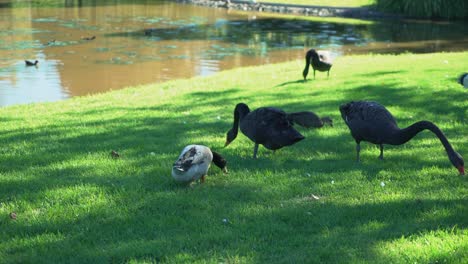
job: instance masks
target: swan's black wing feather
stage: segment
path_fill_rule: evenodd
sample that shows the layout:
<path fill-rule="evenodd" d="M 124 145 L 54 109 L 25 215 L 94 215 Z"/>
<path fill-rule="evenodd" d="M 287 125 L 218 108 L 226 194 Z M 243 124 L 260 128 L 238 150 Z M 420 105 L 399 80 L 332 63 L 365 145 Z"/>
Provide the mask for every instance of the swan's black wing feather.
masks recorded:
<path fill-rule="evenodd" d="M 383 106 L 378 103 L 369 101 L 354 101 L 340 106 L 340 111 L 343 119 L 351 131 L 351 133 L 357 142 L 364 140 L 375 144 L 379 144 L 383 142 L 385 138 L 387 138 L 398 129 L 398 127 L 395 119 L 389 111 Z"/>
<path fill-rule="evenodd" d="M 293 124 L 297 124 L 301 126 L 306 128 L 315 127 L 319 127 L 323 126 L 323 122 L 322 121 L 317 114 L 314 113 L 309 111 L 304 111 L 302 112 L 297 112 L 289 113 L 287 114 L 288 118 Z"/>

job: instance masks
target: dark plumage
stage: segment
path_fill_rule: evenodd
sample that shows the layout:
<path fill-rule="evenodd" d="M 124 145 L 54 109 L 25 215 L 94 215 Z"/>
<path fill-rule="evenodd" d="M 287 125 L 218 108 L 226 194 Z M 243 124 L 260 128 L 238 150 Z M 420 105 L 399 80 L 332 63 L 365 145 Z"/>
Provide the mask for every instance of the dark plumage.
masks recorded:
<path fill-rule="evenodd" d="M 93 36 L 89 37 L 83 37 L 80 39 L 88 41 L 93 40 L 97 37 L 96 36 Z"/>
<path fill-rule="evenodd" d="M 187 145 L 182 151 L 177 160 L 173 165 L 172 170 L 172 175 L 175 180 L 181 182 L 189 183 L 199 179 L 203 182 L 210 166 L 212 161 L 216 166 L 222 169 L 224 173 L 227 173 L 227 161 L 219 154 L 213 151 L 209 148 L 205 146 L 201 145 Z"/>
<path fill-rule="evenodd" d="M 427 129 L 434 133 L 439 139 L 443 145 L 451 162 L 463 176 L 464 172 L 464 161 L 461 155 L 454 150 L 441 130 L 436 125 L 429 121 L 420 121 L 415 123 L 404 129 L 399 128 L 396 121 L 390 112 L 383 106 L 375 102 L 359 101 L 340 105 L 340 110 L 342 117 L 349 128 L 353 137 L 357 144 L 357 159 L 359 162 L 360 142 L 365 141 L 380 145 L 380 154 L 379 158 L 383 160 L 383 144 L 398 145 L 403 144 L 412 139 L 415 135 L 424 130 Z"/>
<path fill-rule="evenodd" d="M 288 114 L 280 109 L 271 107 L 261 107 L 251 112 L 248 106 L 244 103 L 240 103 L 235 106 L 233 127 L 227 133 L 225 146 L 228 146 L 237 136 L 239 126 L 242 133 L 255 143 L 253 157 L 256 158 L 259 143 L 268 149 L 273 150 L 279 149 L 283 147 L 291 145 L 305 138 L 291 125 L 296 122 L 300 125 L 306 123 L 312 123 L 306 120 L 310 112 L 304 115 L 297 113 Z"/>
<path fill-rule="evenodd" d="M 316 114 L 312 112 L 308 111 L 302 111 L 304 112 L 300 112 L 292 113 L 288 114 L 290 121 L 299 125 L 306 128 L 320 128 L 326 125 L 333 127 L 333 120 L 329 117 L 323 117 L 321 118 Z"/>
<path fill-rule="evenodd" d="M 468 73 L 466 73 L 462 74 L 459 78 L 459 83 L 465 87 L 466 88 L 468 88 Z"/>
<path fill-rule="evenodd" d="M 305 56 L 306 62 L 305 67 L 303 71 L 303 76 L 305 81 L 306 80 L 309 70 L 309 65 L 312 65 L 314 78 L 315 80 L 315 71 L 327 72 L 327 77 L 329 77 L 329 72 L 332 66 L 332 63 L 328 61 L 327 60 L 323 55 L 319 55 L 315 49 L 310 49 L 306 54 L 306 58 Z"/>
<path fill-rule="evenodd" d="M 28 61 L 30 60 L 25 60 L 26 67 L 27 66 L 36 66 L 38 64 L 38 60 L 33 61 L 35 62 Z"/>
<path fill-rule="evenodd" d="M 117 151 L 113 150 L 112 150 L 110 154 L 112 158 L 120 158 L 120 155 Z"/>

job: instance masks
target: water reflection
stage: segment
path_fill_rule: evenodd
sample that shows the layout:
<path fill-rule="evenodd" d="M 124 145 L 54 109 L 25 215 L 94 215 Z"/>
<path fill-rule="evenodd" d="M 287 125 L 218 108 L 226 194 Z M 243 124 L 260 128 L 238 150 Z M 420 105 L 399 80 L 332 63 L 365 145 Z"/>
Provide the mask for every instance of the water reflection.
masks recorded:
<path fill-rule="evenodd" d="M 464 50 L 468 45 L 468 26 L 461 24 L 445 24 L 412 22 L 376 23 L 372 25 L 357 25 L 317 22 L 297 19 L 289 20 L 201 7 L 164 2 L 135 1 L 131 4 L 102 1 L 66 1 L 68 8 L 0 8 L 0 106 L 34 102 L 59 100 L 73 96 L 90 94 L 128 86 L 163 81 L 200 75 L 205 76 L 219 71 L 236 67 L 278 62 L 303 58 L 305 50 L 311 47 L 330 50 L 336 55 L 370 52 L 429 52 L 445 50 Z M 39 67 L 25 67 L 23 59 L 40 60 Z M 85 40 L 93 36 L 97 38 L 90 40 Z M 298 69 L 298 79 L 302 70 Z"/>
<path fill-rule="evenodd" d="M 0 87 L 8 87 L 0 90 L 0 105 L 24 104 L 28 103 L 61 100 L 69 97 L 66 86 L 62 84 L 59 70 L 61 66 L 60 62 L 56 60 L 47 60 L 43 54 L 38 54 L 37 58 L 44 62 L 43 65 L 26 67 L 24 62 L 18 62 L 6 68 L 3 68 L 0 72 Z"/>

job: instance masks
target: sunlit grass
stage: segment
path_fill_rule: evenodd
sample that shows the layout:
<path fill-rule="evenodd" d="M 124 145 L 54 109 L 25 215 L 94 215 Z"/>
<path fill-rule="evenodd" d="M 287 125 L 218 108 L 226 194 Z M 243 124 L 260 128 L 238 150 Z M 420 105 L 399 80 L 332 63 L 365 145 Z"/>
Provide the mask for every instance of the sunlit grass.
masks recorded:
<path fill-rule="evenodd" d="M 283 14 L 279 13 L 261 12 L 244 11 L 234 10 L 229 11 L 233 14 L 235 13 L 239 14 L 250 15 L 254 14 L 257 19 L 265 18 L 286 19 L 293 20 L 308 21 L 324 23 L 335 23 L 355 25 L 368 25 L 376 23 L 372 20 L 367 20 L 351 18 L 329 17 L 308 16 L 304 16 L 295 14 Z"/>
<path fill-rule="evenodd" d="M 375 0 L 257 0 L 257 2 L 261 2 L 280 3 L 284 4 L 307 5 L 314 5 L 324 6 L 347 7 L 358 7 L 367 6 L 375 4 Z"/>
<path fill-rule="evenodd" d="M 431 120 L 443 130 L 457 151 L 468 157 L 467 133 L 468 91 L 456 83 L 456 77 L 468 68 L 468 53 L 460 53 L 350 56 L 336 58 L 329 80 L 324 73 L 317 73 L 317 79 L 302 83 L 303 61 L 232 70 L 209 76 L 131 88 L 93 96 L 73 98 L 63 102 L 7 107 L 0 110 L 0 257 L 6 263 L 108 262 L 235 263 L 365 263 L 462 262 L 467 259 L 467 182 L 451 165 L 439 141 L 428 131 L 403 146 L 386 146 L 385 161 L 378 160 L 379 148 L 367 143 L 362 144 L 362 164 L 355 163 L 355 144 L 338 111 L 340 103 L 362 99 L 376 100 L 388 107 L 403 128 L 418 120 Z M 252 160 L 253 143 L 241 134 L 228 148 L 223 148 L 226 131 L 231 127 L 234 105 L 243 101 L 254 109 L 261 106 L 278 106 L 289 112 L 308 110 L 333 117 L 335 126 L 318 130 L 299 129 L 307 139 L 273 153 L 260 146 L 258 160 Z M 205 183 L 188 188 L 175 184 L 170 175 L 171 166 L 184 146 L 191 143 L 205 144 L 224 155 L 228 162 L 230 175 L 223 175 L 219 169 L 212 167 Z M 121 159 L 113 159 L 109 154 L 111 150 L 119 151 Z M 17 214 L 17 220 L 10 219 L 11 211 Z"/>

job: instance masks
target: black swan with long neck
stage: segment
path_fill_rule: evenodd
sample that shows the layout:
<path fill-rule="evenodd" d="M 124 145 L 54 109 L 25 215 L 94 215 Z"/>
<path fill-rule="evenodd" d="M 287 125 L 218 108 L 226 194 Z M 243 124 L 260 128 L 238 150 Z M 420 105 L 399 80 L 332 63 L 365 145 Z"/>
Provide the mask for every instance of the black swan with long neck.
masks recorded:
<path fill-rule="evenodd" d="M 329 72 L 332 66 L 332 63 L 326 60 L 323 56 L 319 55 L 315 49 L 310 49 L 306 54 L 305 61 L 306 59 L 305 69 L 304 67 L 303 74 L 304 80 L 306 80 L 309 70 L 309 65 L 312 65 L 314 78 L 315 80 L 315 71 L 327 72 L 327 77 L 329 77 Z"/>
<path fill-rule="evenodd" d="M 233 126 L 227 133 L 225 146 L 228 146 L 237 136 L 239 126 L 242 133 L 255 143 L 253 157 L 256 158 L 259 144 L 271 150 L 275 150 L 287 146 L 291 145 L 305 138 L 299 133 L 293 126 L 294 123 L 304 126 L 304 123 L 309 123 L 306 118 L 310 117 L 310 112 L 294 113 L 289 114 L 280 109 L 272 107 L 262 107 L 250 112 L 249 108 L 245 103 L 238 103 L 234 110 L 234 119 Z"/>
<path fill-rule="evenodd" d="M 360 141 L 365 141 L 380 145 L 380 154 L 379 158 L 383 160 L 383 144 L 397 145 L 401 145 L 407 142 L 420 132 L 426 129 L 431 131 L 439 138 L 447 153 L 449 160 L 458 170 L 462 176 L 464 173 L 464 161 L 461 155 L 455 151 L 441 130 L 436 125 L 429 121 L 419 121 L 403 129 L 399 128 L 395 119 L 389 111 L 383 106 L 375 102 L 363 101 L 354 101 L 340 106 L 341 115 L 351 132 L 351 133 L 357 144 L 356 148 L 357 152 L 357 161 L 359 161 L 360 145 Z"/>

